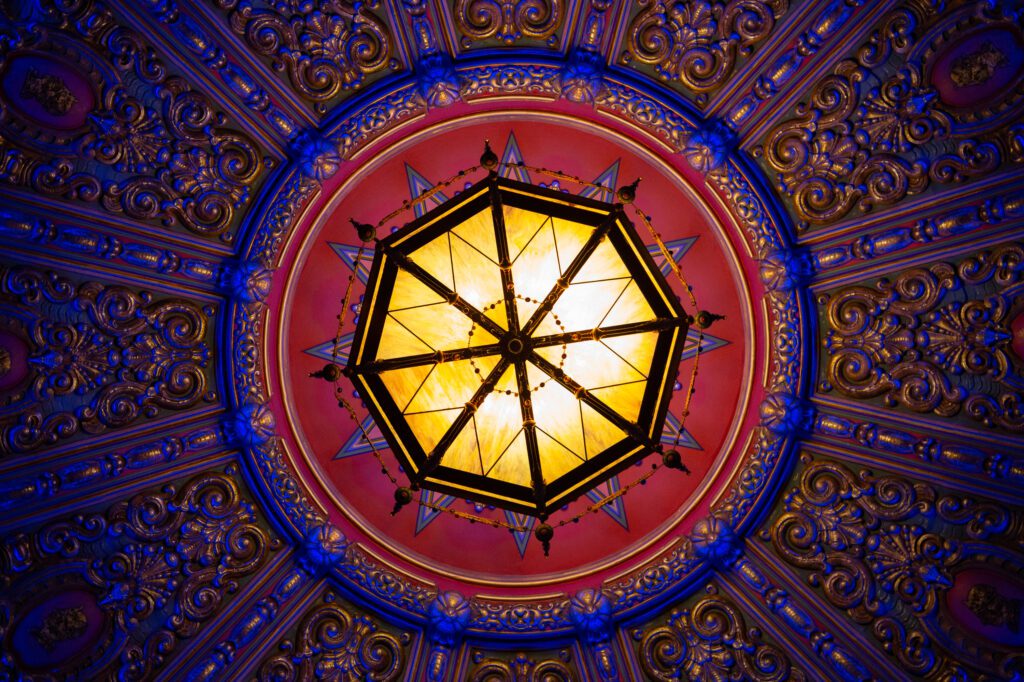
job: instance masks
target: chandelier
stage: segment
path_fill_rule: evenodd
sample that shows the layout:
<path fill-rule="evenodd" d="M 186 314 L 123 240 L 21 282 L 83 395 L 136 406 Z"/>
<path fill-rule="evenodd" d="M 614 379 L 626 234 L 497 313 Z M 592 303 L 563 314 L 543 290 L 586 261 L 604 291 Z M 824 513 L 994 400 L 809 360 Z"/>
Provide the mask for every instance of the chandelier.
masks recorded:
<path fill-rule="evenodd" d="M 353 222 L 366 249 L 372 244 L 374 257 L 348 363 L 343 369 L 334 361 L 314 375 L 337 383 L 342 376 L 350 379 L 410 482 L 401 486 L 376 451 L 385 473 L 396 485 L 394 513 L 412 500 L 413 490 L 428 489 L 540 518 L 542 522 L 565 505 L 653 453 L 660 453 L 664 466 L 687 471 L 677 450 L 663 451 L 660 440 L 689 326 L 705 327 L 718 316 L 686 313 L 625 212 L 634 199 L 637 182 L 619 189 L 613 204 L 499 176 L 499 161 L 488 145 L 479 165 L 419 196 L 418 201 L 481 168 L 489 171 L 484 178 L 388 236 L 378 239 L 375 226 Z M 547 553 L 554 528 L 544 522 L 534 530 Z M 350 276 L 339 322 L 339 339 L 352 288 Z M 354 418 L 356 414 L 339 387 L 339 403 Z M 697 369 L 695 365 L 683 415 L 687 414 Z M 412 208 L 409 201 L 377 226 Z M 584 184 L 578 179 L 543 169 L 533 169 Z M 506 524 L 456 513 L 497 525 Z M 637 482 L 644 483 L 657 464 Z"/>

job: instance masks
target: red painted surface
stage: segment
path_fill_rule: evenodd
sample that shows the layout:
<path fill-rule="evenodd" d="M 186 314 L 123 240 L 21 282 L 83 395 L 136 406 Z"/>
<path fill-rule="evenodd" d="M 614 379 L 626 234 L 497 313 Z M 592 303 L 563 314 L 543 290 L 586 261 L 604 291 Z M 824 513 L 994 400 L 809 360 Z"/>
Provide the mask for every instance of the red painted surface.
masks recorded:
<path fill-rule="evenodd" d="M 423 574 L 443 586 L 485 582 L 488 595 L 520 590 L 569 589 L 575 581 L 595 572 L 606 578 L 633 567 L 675 542 L 701 517 L 735 471 L 756 418 L 762 391 L 745 392 L 746 380 L 759 387 L 765 351 L 756 352 L 746 338 L 752 325 L 743 312 L 748 304 L 740 282 L 757 282 L 756 272 L 729 217 L 714 214 L 720 204 L 680 155 L 666 155 L 674 170 L 648 160 L 625 140 L 586 122 L 541 117 L 519 118 L 509 114 L 493 119 L 470 117 L 451 129 L 418 133 L 432 122 L 428 119 L 413 123 L 399 136 L 381 141 L 361 157 L 363 168 L 348 162 L 307 213 L 303 226 L 286 248 L 274 290 L 283 300 L 270 301 L 270 310 L 285 309 L 283 320 L 271 319 L 268 327 L 271 346 L 279 328 L 281 349 L 270 351 L 271 382 L 277 384 L 273 406 L 291 452 L 311 489 L 348 537 L 370 546 L 415 574 Z M 642 176 L 638 201 L 666 241 L 686 237 L 699 238 L 680 263 L 703 308 L 728 316 L 709 331 L 729 343 L 701 357 L 696 401 L 686 426 L 704 450 L 683 450 L 691 476 L 665 469 L 626 496 L 627 530 L 601 511 L 556 531 L 550 557 L 545 558 L 537 541 L 531 538 L 523 558 L 508 532 L 442 515 L 417 535 L 415 503 L 393 518 L 390 514 L 393 488 L 371 453 L 338 460 L 333 458 L 357 427 L 335 403 L 332 385 L 306 376 L 325 363 L 304 351 L 333 337 L 341 298 L 350 271 L 327 242 L 357 243 L 349 218 L 374 223 L 409 198 L 406 163 L 433 183 L 476 163 L 486 138 L 500 155 L 513 131 L 525 162 L 592 179 L 620 159 L 619 186 Z M 657 460 L 654 456 L 619 477 L 625 486 Z M 689 182 L 708 202 L 708 209 L 681 189 L 681 182 Z M 551 519 L 553 525 L 588 502 L 585 497 Z M 683 361 L 679 377 L 686 383 L 693 361 Z M 473 505 L 458 499 L 453 508 L 474 513 Z M 679 415 L 683 391 L 676 393 L 671 412 Z M 383 451 L 384 461 L 395 474 L 397 467 L 389 451 Z M 356 328 L 351 311 L 346 312 L 345 333 Z M 746 315 L 762 316 L 759 302 Z M 500 509 L 481 513 L 502 518 Z M 760 301 L 756 283 L 750 299 Z M 354 300 L 364 292 L 357 283 Z M 534 174 L 533 182 L 551 182 Z M 483 107 L 465 107 L 474 114 Z"/>

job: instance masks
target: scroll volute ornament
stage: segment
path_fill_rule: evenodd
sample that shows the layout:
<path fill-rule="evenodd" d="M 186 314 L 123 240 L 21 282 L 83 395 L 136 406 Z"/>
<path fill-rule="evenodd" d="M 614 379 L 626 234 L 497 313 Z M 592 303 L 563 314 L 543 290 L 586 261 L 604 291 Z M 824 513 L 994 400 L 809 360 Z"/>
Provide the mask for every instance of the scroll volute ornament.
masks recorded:
<path fill-rule="evenodd" d="M 521 40 L 545 41 L 555 35 L 563 23 L 566 11 L 565 0 L 455 0 L 454 15 L 457 30 L 464 36 L 464 44 L 491 39 L 495 39 L 509 45 Z"/>
<path fill-rule="evenodd" d="M 293 640 L 276 647 L 265 647 L 267 652 L 286 649 L 289 653 L 268 657 L 260 664 L 257 680 L 299 679 L 315 679 L 372 680 L 378 682 L 397 682 L 409 665 L 408 637 L 381 630 L 375 620 L 340 602 L 333 593 L 327 592 L 319 603 L 302 616 Z"/>
<path fill-rule="evenodd" d="M 213 311 L 185 299 L 155 298 L 150 292 L 92 282 L 77 284 L 59 274 L 23 268 L 0 269 L 0 302 L 22 305 L 32 318 L 28 330 L 30 378 L 26 405 L 19 413 L 0 420 L 0 453 L 18 453 L 34 451 L 80 432 L 94 434 L 126 426 L 142 417 L 154 417 L 162 410 L 184 410 L 210 398 L 208 376 L 211 355 L 208 320 Z"/>
<path fill-rule="evenodd" d="M 984 556 L 1020 570 L 1020 557 L 1012 549 L 1020 522 L 1019 510 L 979 498 L 941 492 L 930 485 L 898 476 L 862 470 L 855 471 L 836 461 L 814 460 L 806 454 L 801 457 L 802 473 L 782 501 L 782 512 L 771 525 L 770 538 L 775 554 L 783 561 L 807 573 L 807 580 L 827 601 L 854 622 L 868 627 L 872 637 L 908 674 L 927 675 L 940 670 L 949 671 L 968 665 L 987 670 L 1019 668 L 1020 659 L 981 641 L 965 639 L 949 611 L 949 595 L 966 571 Z"/>
<path fill-rule="evenodd" d="M 901 406 L 916 412 L 952 417 L 965 411 L 969 418 L 1014 432 L 1024 431 L 1020 385 L 1020 364 L 1014 352 L 1012 323 L 1021 286 L 1020 262 L 1024 262 L 1024 247 L 1011 243 L 966 259 L 955 266 L 943 262 L 902 272 L 892 280 L 882 279 L 873 286 L 849 286 L 824 296 L 828 329 L 824 342 L 829 357 L 825 388 L 855 399 L 881 398 L 888 406 Z M 966 289 L 966 300 L 950 296 L 951 292 Z"/>
<path fill-rule="evenodd" d="M 386 69 L 391 62 L 395 48 L 394 39 L 388 27 L 369 10 L 377 3 L 353 3 L 346 0 L 319 0 L 315 2 L 288 0 L 273 3 L 270 7 L 254 7 L 253 3 L 238 3 L 234 0 L 218 0 L 217 4 L 223 9 L 231 11 L 229 22 L 231 29 L 245 40 L 246 44 L 256 52 L 272 60 L 274 68 L 286 69 L 290 82 L 302 97 L 316 103 L 318 111 L 325 111 L 324 103 L 335 98 L 344 91 L 356 89 L 365 84 L 366 77 Z"/>
<path fill-rule="evenodd" d="M 727 2 L 642 0 L 643 9 L 630 23 L 626 36 L 626 53 L 622 59 L 654 67 L 660 78 L 679 82 L 693 91 L 706 92 L 721 86 L 732 74 L 739 57 L 750 53 L 755 45 L 763 41 L 774 29 L 776 20 L 788 10 L 788 0 L 734 0 Z"/>
<path fill-rule="evenodd" d="M 794 680 L 800 682 L 807 679 L 803 671 L 794 666 L 783 650 L 772 644 L 762 641 L 757 629 L 748 627 L 738 606 L 709 586 L 711 594 L 687 609 L 672 612 L 666 625 L 633 633 L 639 643 L 639 662 L 647 679 L 663 681 L 679 680 L 681 671 L 686 673 L 682 679 L 716 680 L 721 679 L 752 679 L 768 681 Z"/>

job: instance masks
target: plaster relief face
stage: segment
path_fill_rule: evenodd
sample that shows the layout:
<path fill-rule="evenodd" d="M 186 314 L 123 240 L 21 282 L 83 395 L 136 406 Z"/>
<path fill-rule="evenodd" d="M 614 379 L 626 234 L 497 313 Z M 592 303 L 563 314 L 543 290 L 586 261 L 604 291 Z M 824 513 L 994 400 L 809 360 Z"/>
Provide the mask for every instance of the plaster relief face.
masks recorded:
<path fill-rule="evenodd" d="M 33 53 L 24 53 L 11 58 L 2 77 L 2 91 L 5 99 L 16 113 L 30 126 L 65 131 L 78 129 L 86 125 L 88 113 L 94 109 L 96 98 L 89 80 L 75 69 L 51 57 Z"/>
<path fill-rule="evenodd" d="M 25 668 L 36 670 L 59 670 L 90 653 L 103 634 L 106 626 L 106 617 L 92 592 L 82 589 L 68 589 L 53 593 L 22 614 L 12 629 L 11 639 Z"/>
<path fill-rule="evenodd" d="M 931 72 L 931 81 L 943 103 L 949 106 L 962 109 L 980 105 L 988 107 L 996 105 L 1012 93 L 1024 70 L 1024 48 L 1019 30 L 1012 27 L 994 27 L 968 33 L 955 38 L 935 56 Z"/>
<path fill-rule="evenodd" d="M 966 568 L 956 575 L 952 586 L 946 596 L 946 606 L 955 623 L 972 635 L 995 646 L 1008 647 L 1024 647 L 1024 621 L 1021 616 L 1024 605 L 1024 583 L 1016 576 L 986 568 Z"/>

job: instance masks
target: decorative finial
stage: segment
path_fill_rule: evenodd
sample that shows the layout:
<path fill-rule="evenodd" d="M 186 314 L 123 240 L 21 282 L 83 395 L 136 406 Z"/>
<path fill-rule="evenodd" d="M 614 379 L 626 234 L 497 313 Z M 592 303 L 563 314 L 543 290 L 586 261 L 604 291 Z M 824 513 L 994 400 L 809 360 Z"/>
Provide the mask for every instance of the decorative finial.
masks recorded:
<path fill-rule="evenodd" d="M 342 373 L 340 368 L 336 365 L 332 363 L 328 363 L 321 369 L 310 373 L 309 376 L 315 378 L 321 378 L 332 383 L 338 380 Z"/>
<path fill-rule="evenodd" d="M 485 149 L 480 158 L 480 165 L 490 171 L 494 171 L 498 166 L 500 160 L 490 147 L 489 140 L 485 140 Z"/>
<path fill-rule="evenodd" d="M 369 242 L 374 240 L 376 235 L 376 228 L 372 225 L 365 223 L 358 222 L 354 218 L 350 218 L 350 221 L 355 228 L 359 239 L 364 242 Z"/>
<path fill-rule="evenodd" d="M 636 198 L 636 190 L 641 179 L 639 177 L 628 185 L 624 185 L 617 190 L 616 196 L 619 201 L 625 204 L 632 203 Z"/>
<path fill-rule="evenodd" d="M 554 529 L 546 523 L 539 526 L 535 529 L 535 536 L 537 540 L 541 542 L 545 556 L 549 556 L 550 543 L 554 534 Z"/>
<path fill-rule="evenodd" d="M 690 471 L 682 461 L 681 454 L 675 450 L 670 450 L 662 454 L 662 459 L 665 467 L 678 470 L 686 473 L 690 473 Z"/>
<path fill-rule="evenodd" d="M 725 316 L 712 313 L 705 310 L 699 312 L 696 318 L 696 324 L 701 329 L 706 329 L 712 325 L 715 321 L 725 319 Z"/>
<path fill-rule="evenodd" d="M 399 512 L 401 508 L 408 504 L 412 501 L 412 491 L 406 487 L 400 487 L 395 490 L 394 494 L 395 504 L 391 514 L 393 516 Z"/>

